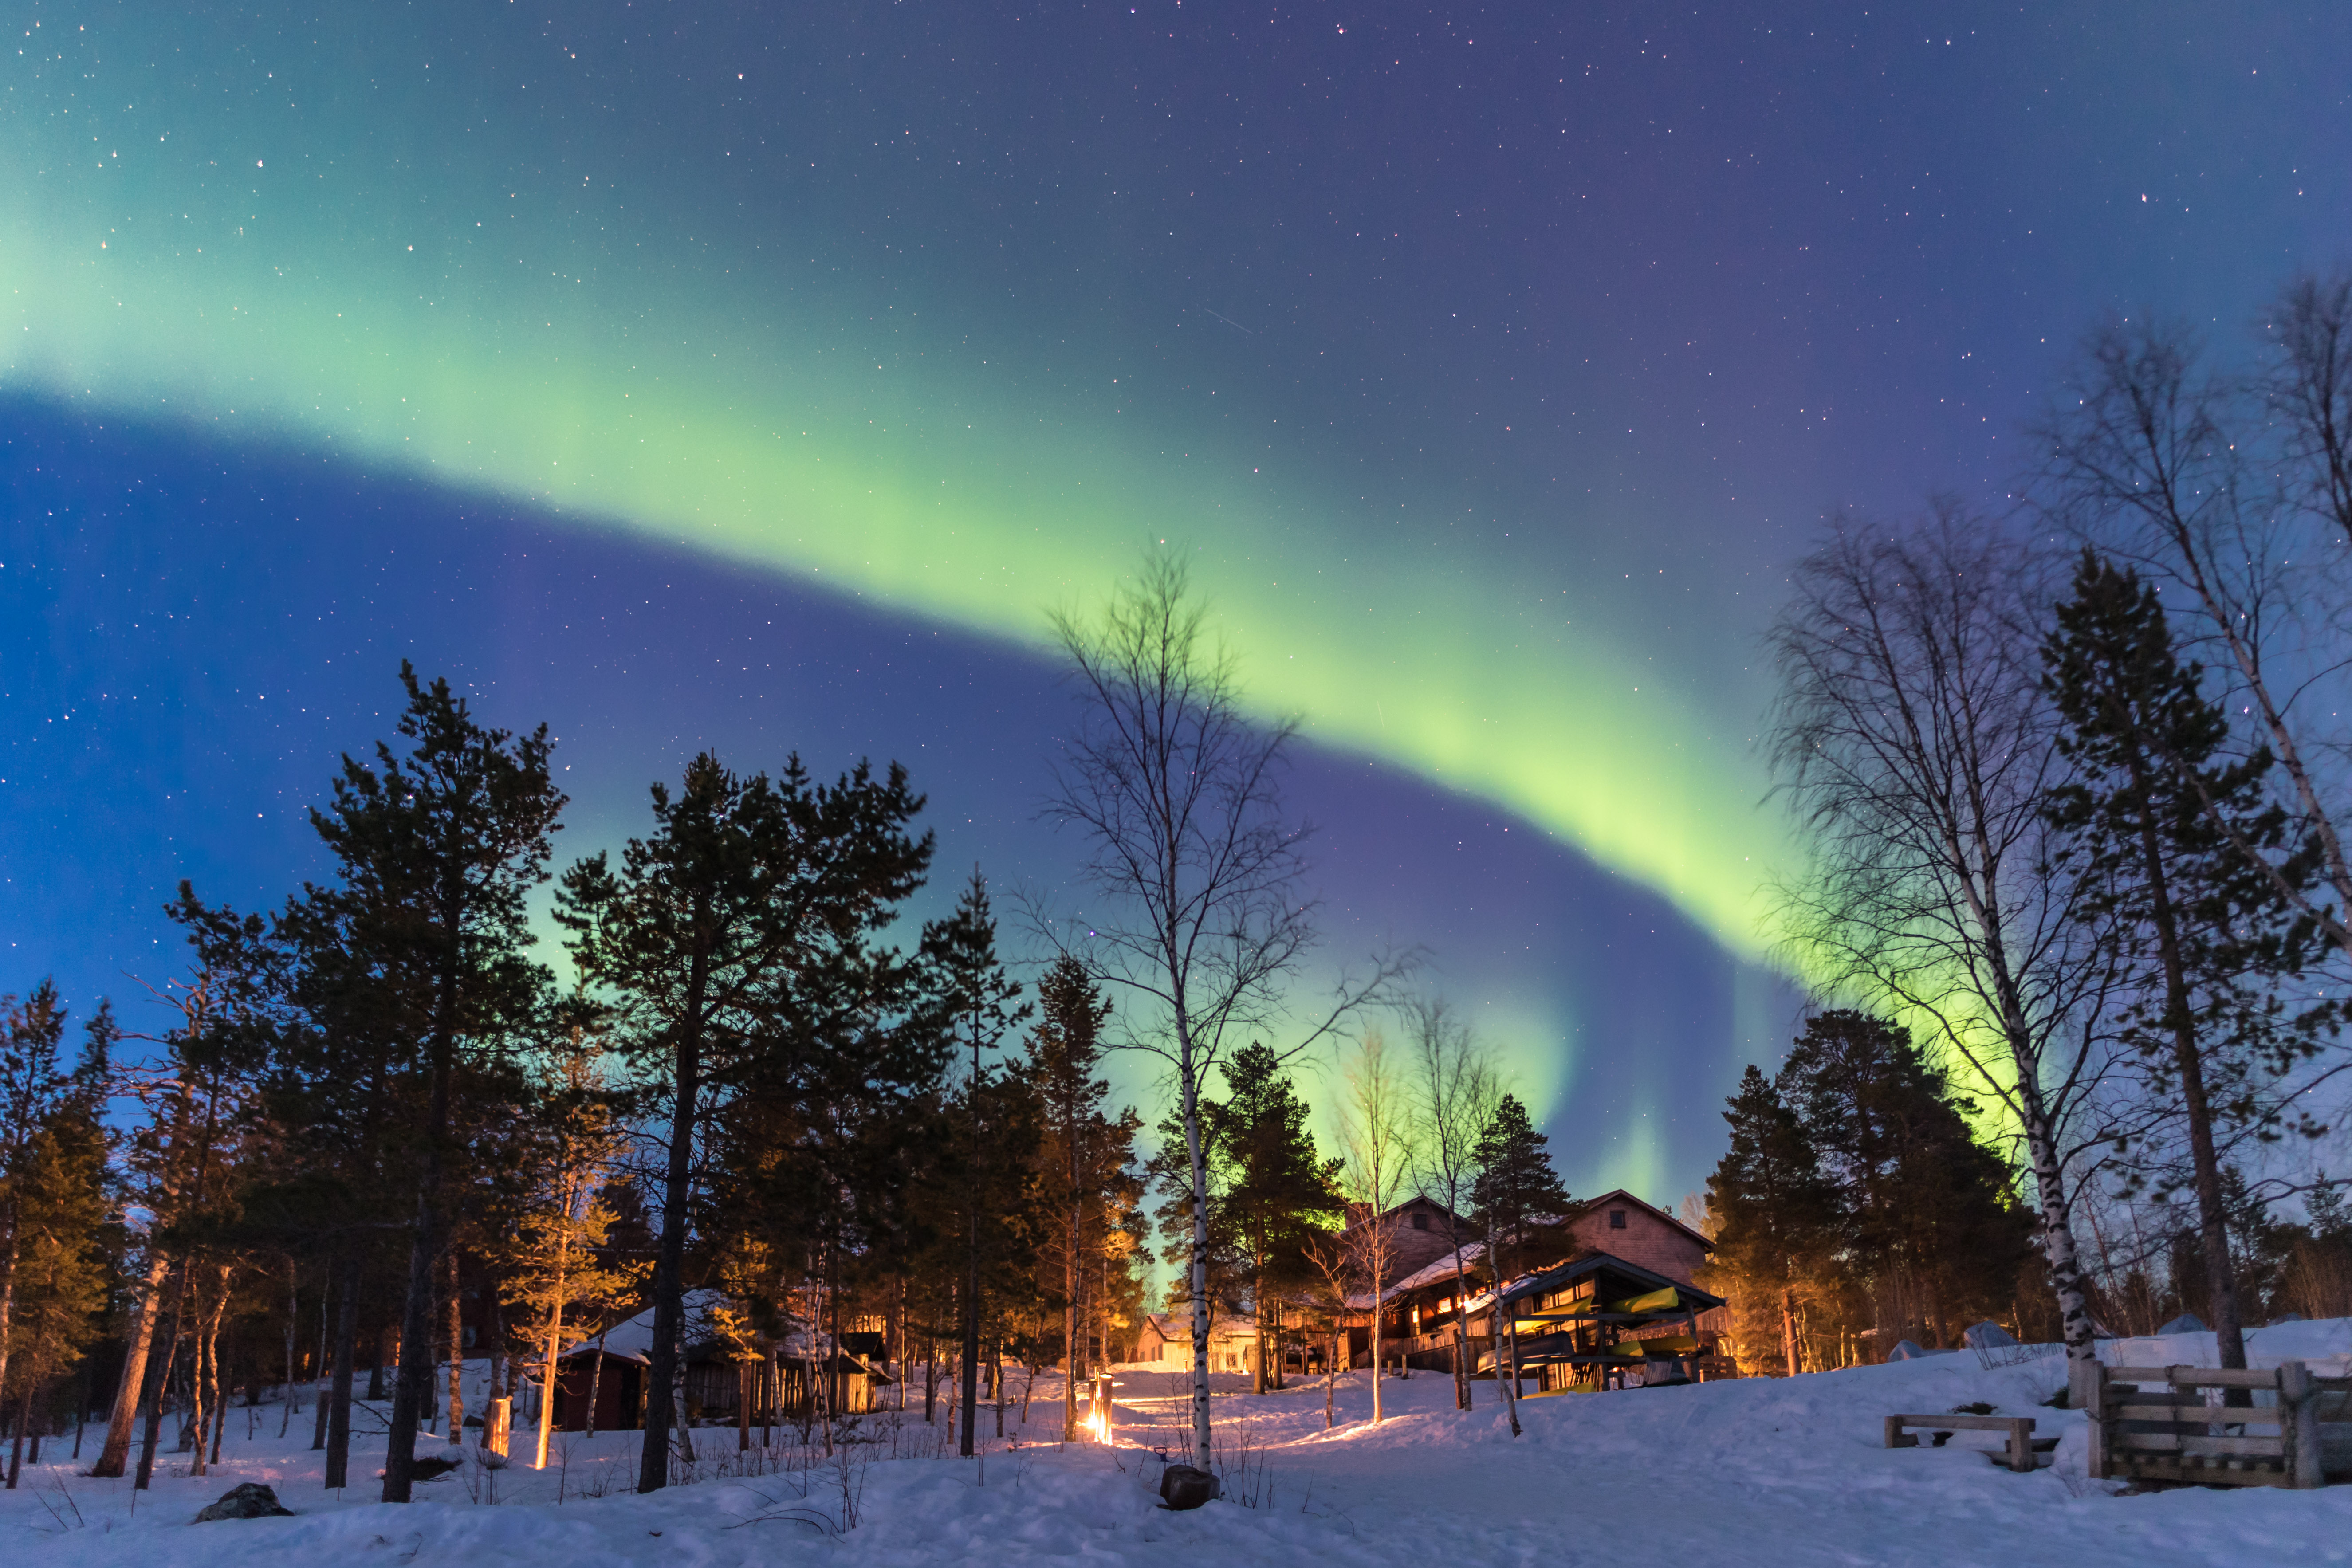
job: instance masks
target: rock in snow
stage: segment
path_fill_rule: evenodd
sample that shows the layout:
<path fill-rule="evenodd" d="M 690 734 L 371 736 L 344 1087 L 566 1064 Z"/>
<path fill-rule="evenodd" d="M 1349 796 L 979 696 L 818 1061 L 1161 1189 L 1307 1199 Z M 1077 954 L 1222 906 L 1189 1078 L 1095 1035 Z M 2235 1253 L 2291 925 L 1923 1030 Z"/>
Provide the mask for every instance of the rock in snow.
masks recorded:
<path fill-rule="evenodd" d="M 2208 1328 L 2194 1314 L 2185 1312 L 2162 1326 L 2157 1331 L 2158 1337 L 2205 1332 Z"/>
<path fill-rule="evenodd" d="M 267 1517 L 294 1517 L 294 1510 L 282 1507 L 273 1489 L 267 1485 L 248 1482 L 238 1485 L 197 1512 L 193 1522 Z"/>
<path fill-rule="evenodd" d="M 1972 1349 L 2014 1346 L 2019 1342 L 2014 1336 L 1996 1322 L 1986 1321 L 1974 1325 L 1966 1331 L 1963 1336 L 1964 1344 Z"/>
<path fill-rule="evenodd" d="M 1218 1484 L 1215 1476 L 1189 1465 L 1170 1465 L 1161 1477 L 1160 1493 L 1165 1507 L 1171 1510 L 1187 1510 L 1202 1507 L 1218 1496 Z"/>

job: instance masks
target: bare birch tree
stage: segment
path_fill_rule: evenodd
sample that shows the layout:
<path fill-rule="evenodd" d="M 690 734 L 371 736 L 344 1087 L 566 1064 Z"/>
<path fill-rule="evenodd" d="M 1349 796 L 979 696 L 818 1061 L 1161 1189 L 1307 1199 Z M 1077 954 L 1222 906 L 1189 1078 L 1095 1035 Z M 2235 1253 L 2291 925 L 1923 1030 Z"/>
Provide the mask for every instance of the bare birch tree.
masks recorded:
<path fill-rule="evenodd" d="M 2339 819 L 2345 784 L 2343 576 L 2352 529 L 2352 272 L 2291 281 L 2267 312 L 2267 373 L 2250 376 L 2209 369 L 2200 336 L 2185 323 L 2147 317 L 2108 320 L 2086 336 L 2064 402 L 2034 431 L 2046 451 L 2036 498 L 2052 521 L 2157 581 L 2195 648 L 2222 682 L 2246 752 L 2267 747 L 2294 830 L 2270 848 L 2251 842 L 2216 802 L 2207 803 L 2211 820 L 2346 959 L 2352 959 L 2352 859 Z M 2288 857 L 2316 853 L 2316 886 L 2284 865 Z"/>
<path fill-rule="evenodd" d="M 1402 1203 L 1414 1164 L 1408 1088 L 1383 1037 L 1376 1030 L 1366 1031 L 1348 1065 L 1341 1114 L 1342 1187 L 1354 1212 L 1348 1234 L 1357 1277 L 1363 1284 L 1371 1307 L 1369 1332 L 1372 1384 L 1372 1420 L 1377 1426 L 1383 1418 L 1384 1292 L 1393 1281 L 1395 1247 L 1389 1211 Z"/>
<path fill-rule="evenodd" d="M 1284 993 L 1315 939 L 1314 905 L 1300 897 L 1307 829 L 1286 815 L 1280 791 L 1297 721 L 1255 724 L 1244 713 L 1236 661 L 1205 632 L 1205 605 L 1191 594 L 1183 561 L 1162 552 L 1148 557 L 1139 579 L 1116 590 L 1098 620 L 1059 614 L 1052 623 L 1083 708 L 1044 811 L 1049 820 L 1079 830 L 1089 844 L 1082 879 L 1101 904 L 1076 921 L 1056 920 L 1032 907 L 1034 927 L 1055 951 L 1078 958 L 1095 981 L 1125 994 L 1120 1045 L 1160 1057 L 1173 1077 L 1190 1173 L 1192 1234 L 1189 1271 L 1192 1330 L 1192 1464 L 1210 1468 L 1208 1172 L 1201 1133 L 1201 1089 L 1230 1042 L 1289 1037 L 1285 1060 L 1329 1038 L 1351 1013 L 1383 997 L 1406 964 L 1398 957 L 1377 960 L 1368 979 L 1343 979 L 1325 1013 L 1288 1030 Z"/>
<path fill-rule="evenodd" d="M 1471 1366 L 1466 1328 L 1469 1278 L 1463 1253 L 1469 1239 L 1460 1210 L 1468 1203 L 1476 1174 L 1475 1150 L 1502 1093 L 1491 1054 L 1442 999 L 1423 999 L 1410 1008 L 1413 1176 L 1422 1193 L 1444 1205 L 1448 1241 L 1453 1249 L 1455 1277 L 1452 1359 L 1457 1409 L 1472 1409 Z"/>
<path fill-rule="evenodd" d="M 2088 1363 L 2093 1333 L 2072 1222 L 2068 1167 L 2100 1069 L 2100 1014 L 2111 979 L 2096 934 L 2083 920 L 2076 880 L 2052 871 L 2044 800 L 2063 769 L 2039 672 L 2034 567 L 2029 552 L 1997 527 L 1948 506 L 1919 524 L 1895 528 L 1843 517 L 1792 574 L 1793 595 L 1769 637 L 1780 683 L 1768 741 L 1780 790 L 1808 834 L 1810 862 L 1776 889 L 1781 930 L 1792 958 L 1817 986 L 1892 1008 L 1932 1037 L 2009 1116 L 2022 1140 L 2035 1185 L 2041 1236 L 2072 1362 Z"/>

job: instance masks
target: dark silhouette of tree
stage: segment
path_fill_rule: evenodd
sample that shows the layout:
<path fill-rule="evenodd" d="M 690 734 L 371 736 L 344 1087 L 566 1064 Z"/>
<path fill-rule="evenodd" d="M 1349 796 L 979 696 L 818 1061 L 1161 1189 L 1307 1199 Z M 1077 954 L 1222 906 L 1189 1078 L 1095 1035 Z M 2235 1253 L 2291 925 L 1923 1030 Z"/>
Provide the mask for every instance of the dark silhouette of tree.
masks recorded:
<path fill-rule="evenodd" d="M 1724 1117 L 1730 1128 L 1729 1147 L 1707 1183 L 1708 1210 L 1717 1228 L 1711 1266 L 1739 1300 L 1770 1302 L 1780 1332 L 1783 1371 L 1790 1375 L 1803 1369 L 1796 1321 L 1801 1301 L 1827 1270 L 1837 1238 L 1839 1207 L 1834 1191 L 1820 1172 L 1820 1157 L 1801 1121 L 1759 1067 L 1749 1064 Z"/>
<path fill-rule="evenodd" d="M 431 1397 L 436 1267 L 449 1240 L 451 1181 L 460 1173 L 462 1134 L 456 1119 L 462 1074 L 504 1055 L 510 1035 L 528 1026 L 547 984 L 546 972 L 524 955 L 532 942 L 525 900 L 541 881 L 565 799 L 550 774 L 551 741 L 543 725 L 525 737 L 481 725 L 443 679 L 425 685 L 404 660 L 399 676 L 408 701 L 396 728 L 410 747 L 404 755 L 379 742 L 373 766 L 346 755 L 328 810 L 311 812 L 312 825 L 338 862 L 340 886 L 312 895 L 334 907 L 351 938 L 383 964 L 380 996 L 394 1006 L 394 1024 L 420 1044 L 425 1084 L 416 1156 L 408 1275 L 401 1328 L 402 1354 L 386 1449 L 383 1500 L 405 1502 L 413 1494 L 415 1435 Z"/>
<path fill-rule="evenodd" d="M 757 1079 L 766 1095 L 791 1104 L 802 1091 L 874 1044 L 877 1005 L 904 995 L 904 960 L 875 940 L 923 880 L 933 842 L 908 832 L 922 805 L 896 764 L 879 780 L 863 763 L 830 786 L 814 784 L 796 756 L 772 784 L 765 773 L 740 779 L 707 752 L 689 764 L 678 796 L 658 783 L 651 789 L 656 834 L 627 843 L 616 871 L 600 853 L 564 873 L 557 909 L 583 977 L 614 1008 L 614 1039 L 644 1094 L 665 1123 L 660 1229 L 653 1280 L 654 1329 L 638 1489 L 649 1492 L 667 1485 L 684 1313 L 686 1247 L 694 1226 L 702 1136 L 715 1112 Z"/>
<path fill-rule="evenodd" d="M 2331 1015 L 2323 1007 L 2291 1015 L 2277 995 L 2277 983 L 2300 972 L 2315 944 L 2315 921 L 2297 912 L 2280 881 L 2299 896 L 2322 858 L 2315 838 L 2286 851 L 2287 813 L 2266 797 L 2271 752 L 2229 757 L 2230 720 L 2205 690 L 2202 668 L 2178 658 L 2164 604 L 2150 584 L 2085 550 L 2042 648 L 2048 690 L 2065 725 L 2058 743 L 2078 775 L 2052 793 L 2051 821 L 2069 837 L 2062 864 L 2083 882 L 2085 918 L 2096 921 L 2133 978 L 2134 993 L 2120 1019 L 2120 1034 L 2150 1071 L 2155 1089 L 2177 1106 L 2186 1133 L 2209 1306 L 2222 1367 L 2245 1366 L 2242 1318 L 2230 1249 L 2217 1124 L 2274 1123 L 2280 1111 L 2261 1091 L 2296 1063 L 2315 1054 Z"/>

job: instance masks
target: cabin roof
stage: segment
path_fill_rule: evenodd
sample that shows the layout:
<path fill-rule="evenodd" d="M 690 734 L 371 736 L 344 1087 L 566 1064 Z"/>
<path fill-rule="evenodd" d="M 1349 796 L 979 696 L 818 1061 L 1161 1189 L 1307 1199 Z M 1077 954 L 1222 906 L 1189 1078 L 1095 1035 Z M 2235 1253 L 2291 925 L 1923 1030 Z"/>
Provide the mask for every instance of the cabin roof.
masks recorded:
<path fill-rule="evenodd" d="M 1700 1311 L 1726 1306 L 1726 1300 L 1681 1281 L 1673 1279 L 1607 1253 L 1594 1251 L 1550 1267 L 1523 1274 L 1506 1284 L 1498 1294 L 1507 1304 L 1549 1294 L 1592 1275 L 1613 1274 L 1640 1288 L 1641 1294 L 1670 1287 L 1676 1290 L 1685 1304 Z"/>
<path fill-rule="evenodd" d="M 1621 1188 L 1575 1205 L 1568 1217 L 1571 1223 L 1613 1205 L 1639 1208 L 1658 1221 L 1680 1232 L 1709 1253 L 1716 1249 L 1714 1242 L 1668 1212 Z"/>

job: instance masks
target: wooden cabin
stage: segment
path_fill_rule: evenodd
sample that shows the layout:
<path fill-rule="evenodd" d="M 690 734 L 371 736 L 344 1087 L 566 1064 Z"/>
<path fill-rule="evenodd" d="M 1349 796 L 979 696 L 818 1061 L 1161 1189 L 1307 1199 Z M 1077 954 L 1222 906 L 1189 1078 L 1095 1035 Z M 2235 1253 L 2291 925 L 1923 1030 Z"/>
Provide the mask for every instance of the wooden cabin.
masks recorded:
<path fill-rule="evenodd" d="M 1579 1205 L 1566 1219 L 1566 1228 L 1577 1250 L 1608 1253 L 1682 1285 L 1693 1284 L 1696 1272 L 1714 1247 L 1711 1240 L 1668 1213 L 1619 1188 Z"/>
<path fill-rule="evenodd" d="M 1151 1363 L 1169 1370 L 1189 1370 L 1192 1364 L 1192 1327 L 1189 1314 L 1148 1314 L 1138 1339 L 1134 1360 L 1139 1363 Z M 1252 1319 L 1221 1314 L 1213 1320 L 1209 1346 L 1209 1370 L 1214 1373 L 1247 1373 L 1253 1369 L 1258 1334 L 1256 1324 Z"/>
<path fill-rule="evenodd" d="M 1667 1212 L 1617 1188 L 1535 1227 L 1518 1256 L 1552 1257 L 1551 1269 L 1589 1258 L 1601 1258 L 1653 1281 L 1649 1293 L 1671 1284 L 1690 1300 L 1710 1302 L 1686 1313 L 1690 1336 L 1701 1342 L 1696 1352 L 1676 1359 L 1682 1375 L 1693 1373 L 1725 1325 L 1722 1300 L 1696 1288 L 1694 1277 L 1712 1248 L 1710 1240 Z M 1485 1246 L 1474 1240 L 1463 1247 L 1458 1272 L 1454 1253 L 1444 1246 L 1418 1253 L 1428 1260 L 1394 1279 L 1381 1295 L 1382 1357 L 1391 1364 L 1451 1373 L 1455 1353 L 1454 1323 L 1466 1294 L 1470 1317 L 1463 1326 L 1477 1376 L 1492 1376 L 1487 1342 L 1494 1321 Z M 1360 1365 L 1370 1353 L 1370 1301 L 1366 1299 L 1350 1334 L 1351 1361 Z M 1661 1367 L 1657 1378 L 1675 1375 L 1675 1370 Z M 1428 1208 L 1442 1216 L 1444 1208 L 1432 1204 Z"/>
<path fill-rule="evenodd" d="M 678 1389 L 688 1422 L 740 1420 L 747 1405 L 751 1423 L 802 1420 L 815 1409 L 820 1397 L 835 1414 L 850 1415 L 882 1407 L 881 1390 L 893 1382 L 883 1363 L 856 1352 L 881 1340 L 877 1326 L 861 1322 L 829 1352 L 821 1337 L 797 1330 L 778 1340 L 745 1343 L 719 1331 L 723 1298 L 709 1290 L 688 1293 Z M 654 1312 L 648 1309 L 568 1348 L 558 1359 L 553 1424 L 558 1430 L 584 1430 L 591 1388 L 594 1388 L 596 1430 L 642 1429 Z"/>

